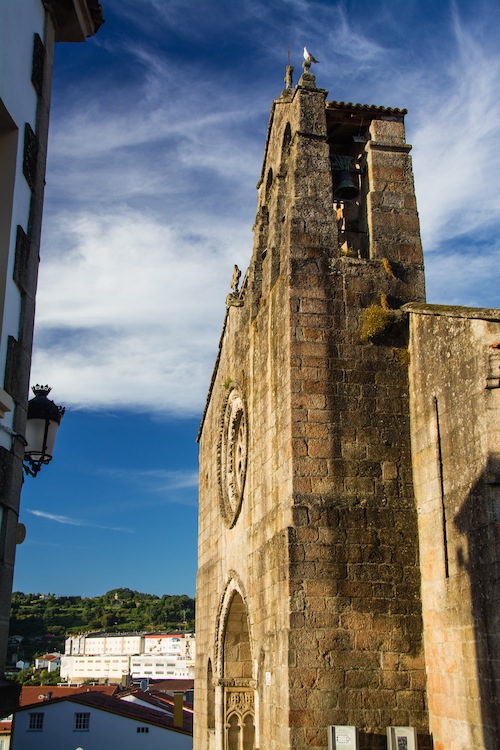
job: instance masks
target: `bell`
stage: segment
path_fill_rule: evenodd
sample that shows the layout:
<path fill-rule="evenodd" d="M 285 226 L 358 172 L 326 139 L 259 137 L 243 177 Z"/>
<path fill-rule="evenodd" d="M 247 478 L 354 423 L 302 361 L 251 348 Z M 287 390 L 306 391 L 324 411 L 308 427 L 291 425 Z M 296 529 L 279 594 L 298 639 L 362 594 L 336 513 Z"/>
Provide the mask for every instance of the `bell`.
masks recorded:
<path fill-rule="evenodd" d="M 359 189 L 355 184 L 352 178 L 352 174 L 350 170 L 346 170 L 344 169 L 339 172 L 338 184 L 334 192 L 334 197 L 336 201 L 348 201 L 356 199 L 359 195 Z"/>

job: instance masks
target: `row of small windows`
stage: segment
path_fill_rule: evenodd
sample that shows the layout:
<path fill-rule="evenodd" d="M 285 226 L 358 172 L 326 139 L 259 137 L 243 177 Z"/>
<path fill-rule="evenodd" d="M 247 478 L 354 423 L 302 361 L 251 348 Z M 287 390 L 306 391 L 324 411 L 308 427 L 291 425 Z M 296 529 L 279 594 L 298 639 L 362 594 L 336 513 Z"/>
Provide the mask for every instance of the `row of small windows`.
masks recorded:
<path fill-rule="evenodd" d="M 176 666 L 175 662 L 173 663 L 166 663 L 162 661 L 153 663 L 154 662 L 146 662 L 142 663 L 137 661 L 132 661 L 131 664 L 134 667 L 142 667 L 140 666 L 149 667 L 155 666 L 158 667 L 163 667 L 165 666 L 170 667 L 174 667 Z"/>
<path fill-rule="evenodd" d="M 89 731 L 90 719 L 90 713 L 78 712 L 74 714 L 74 731 Z M 28 731 L 43 731 L 44 721 L 44 712 L 35 712 L 29 714 L 29 720 Z"/>

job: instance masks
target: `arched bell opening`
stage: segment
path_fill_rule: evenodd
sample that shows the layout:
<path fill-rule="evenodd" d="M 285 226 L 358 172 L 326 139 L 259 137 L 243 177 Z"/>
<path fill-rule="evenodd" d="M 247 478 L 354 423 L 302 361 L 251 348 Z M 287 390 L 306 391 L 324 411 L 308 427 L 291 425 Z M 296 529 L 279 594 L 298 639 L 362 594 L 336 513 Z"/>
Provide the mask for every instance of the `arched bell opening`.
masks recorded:
<path fill-rule="evenodd" d="M 336 212 L 340 254 L 348 256 L 366 258 L 370 255 L 367 212 L 368 179 L 366 165 L 366 144 L 369 138 L 369 122 L 364 120 L 362 112 L 353 117 L 346 118 L 344 111 L 327 110 L 327 124 L 334 199 L 334 208 Z"/>
<path fill-rule="evenodd" d="M 281 154 L 280 171 L 285 171 L 287 163 L 290 152 L 290 147 L 292 138 L 291 127 L 288 121 L 284 130 L 282 144 Z"/>

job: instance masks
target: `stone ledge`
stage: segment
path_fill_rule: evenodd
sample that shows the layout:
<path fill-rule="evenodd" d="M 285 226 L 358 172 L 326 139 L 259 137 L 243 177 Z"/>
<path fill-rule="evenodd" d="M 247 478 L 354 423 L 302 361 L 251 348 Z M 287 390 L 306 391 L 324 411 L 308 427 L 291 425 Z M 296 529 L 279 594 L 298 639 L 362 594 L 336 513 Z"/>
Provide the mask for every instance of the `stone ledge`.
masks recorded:
<path fill-rule="evenodd" d="M 486 320 L 500 322 L 500 309 L 496 308 L 475 308 L 460 306 L 453 306 L 423 303 L 411 302 L 402 306 L 402 310 L 406 312 L 415 314 L 440 316 Z"/>

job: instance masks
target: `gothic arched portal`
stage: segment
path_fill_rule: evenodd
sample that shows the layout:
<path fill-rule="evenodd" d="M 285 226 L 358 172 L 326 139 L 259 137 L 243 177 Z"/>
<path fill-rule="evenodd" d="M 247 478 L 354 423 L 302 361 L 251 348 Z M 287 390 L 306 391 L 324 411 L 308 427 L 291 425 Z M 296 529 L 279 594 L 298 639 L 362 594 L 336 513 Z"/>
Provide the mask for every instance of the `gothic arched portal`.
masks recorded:
<path fill-rule="evenodd" d="M 246 604 L 240 591 L 233 588 L 232 591 L 227 590 L 220 613 L 219 628 L 220 684 L 222 688 L 222 712 L 223 730 L 220 734 L 223 750 L 253 750 L 255 746 L 255 691 L 249 621 Z"/>

